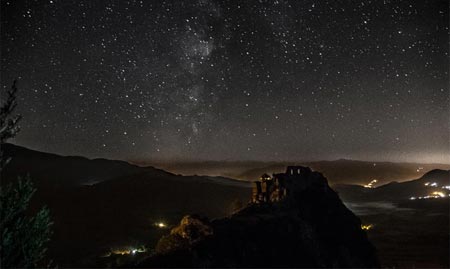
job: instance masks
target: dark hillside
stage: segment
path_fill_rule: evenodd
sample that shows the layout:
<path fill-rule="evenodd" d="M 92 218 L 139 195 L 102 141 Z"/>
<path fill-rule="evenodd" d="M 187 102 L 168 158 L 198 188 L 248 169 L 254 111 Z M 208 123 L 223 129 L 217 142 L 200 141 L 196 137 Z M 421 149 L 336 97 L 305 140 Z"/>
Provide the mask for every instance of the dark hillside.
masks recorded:
<path fill-rule="evenodd" d="M 187 216 L 170 233 L 159 241 L 157 248 L 157 254 L 138 264 L 141 267 L 286 267 L 319 268 L 340 267 L 365 268 L 378 267 L 375 249 L 368 240 L 366 234 L 361 228 L 361 222 L 351 211 L 346 208 L 337 195 L 327 184 L 326 180 L 320 173 L 302 168 L 305 172 L 296 177 L 294 182 L 289 182 L 289 195 L 279 202 L 260 203 L 252 204 L 230 217 L 216 220 L 210 222 L 196 216 Z"/>

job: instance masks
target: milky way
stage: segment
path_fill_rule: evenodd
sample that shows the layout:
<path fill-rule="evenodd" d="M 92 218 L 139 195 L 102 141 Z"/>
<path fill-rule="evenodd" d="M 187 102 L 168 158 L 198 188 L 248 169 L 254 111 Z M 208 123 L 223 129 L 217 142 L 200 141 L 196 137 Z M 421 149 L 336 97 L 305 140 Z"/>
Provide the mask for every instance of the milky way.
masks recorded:
<path fill-rule="evenodd" d="M 20 91 L 18 112 L 23 115 L 22 130 L 15 143 L 39 150 L 67 154 L 124 159 L 155 160 L 300 160 L 346 158 L 374 160 L 449 162 L 449 99 L 448 70 L 449 14 L 447 1 L 381 1 L 233 1 L 204 0 L 190 1 L 47 1 L 1 0 L 1 86 L 8 89 L 14 79 L 18 78 Z"/>

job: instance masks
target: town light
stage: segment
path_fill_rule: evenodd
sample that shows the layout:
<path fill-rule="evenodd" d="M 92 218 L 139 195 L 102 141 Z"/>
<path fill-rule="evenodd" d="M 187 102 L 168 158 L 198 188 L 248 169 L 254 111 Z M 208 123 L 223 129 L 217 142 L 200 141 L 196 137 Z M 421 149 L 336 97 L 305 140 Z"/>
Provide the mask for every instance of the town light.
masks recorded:
<path fill-rule="evenodd" d="M 442 192 L 441 192 L 436 191 L 431 194 L 436 197 L 437 196 L 441 197 L 445 197 L 445 194 Z"/>
<path fill-rule="evenodd" d="M 159 228 L 164 228 L 168 226 L 164 223 L 162 222 L 158 222 L 154 224 L 156 225 L 154 226 L 157 226 Z"/>
<path fill-rule="evenodd" d="M 373 188 L 375 183 L 377 183 L 377 180 L 375 179 L 373 180 L 367 184 L 363 186 L 366 188 Z"/>

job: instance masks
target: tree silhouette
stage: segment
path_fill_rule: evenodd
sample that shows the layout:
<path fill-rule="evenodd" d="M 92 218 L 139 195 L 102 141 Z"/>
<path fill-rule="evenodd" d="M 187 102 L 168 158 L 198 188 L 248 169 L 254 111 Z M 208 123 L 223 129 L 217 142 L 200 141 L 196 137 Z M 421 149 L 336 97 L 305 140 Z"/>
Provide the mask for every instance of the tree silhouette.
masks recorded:
<path fill-rule="evenodd" d="M 20 177 L 14 185 L 10 183 L 5 186 L 0 183 L 0 234 L 1 238 L 0 249 L 0 268 L 24 268 L 37 267 L 40 260 L 44 257 L 46 250 L 45 245 L 49 241 L 51 234 L 51 225 L 48 208 L 42 208 L 35 216 L 28 216 L 27 211 L 30 200 L 36 190 L 28 176 L 23 181 Z M 0 108 L 0 174 L 11 159 L 3 156 L 2 145 L 9 139 L 15 137 L 19 130 L 18 123 L 22 117 L 19 115 L 12 116 L 17 104 L 16 100 L 17 88 L 17 84 L 15 80 L 7 95 L 6 100 Z"/>
<path fill-rule="evenodd" d="M 12 115 L 17 105 L 16 97 L 17 91 L 17 83 L 18 82 L 14 81 L 11 89 L 7 91 L 6 101 L 1 105 L 0 109 L 0 171 L 5 167 L 9 160 L 9 158 L 3 158 L 3 151 L 1 150 L 1 146 L 9 139 L 14 137 L 20 131 L 18 124 L 22 116 L 18 115 Z"/>

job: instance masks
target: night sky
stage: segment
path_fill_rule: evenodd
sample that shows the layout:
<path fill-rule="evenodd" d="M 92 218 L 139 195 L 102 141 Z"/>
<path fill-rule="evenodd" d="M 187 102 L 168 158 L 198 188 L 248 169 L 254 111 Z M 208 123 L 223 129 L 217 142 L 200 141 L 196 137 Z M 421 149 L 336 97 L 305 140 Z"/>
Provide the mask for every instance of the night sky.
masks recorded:
<path fill-rule="evenodd" d="M 19 82 L 19 113 L 23 114 L 22 130 L 14 143 L 39 150 L 64 154 L 132 160 L 276 160 L 312 160 L 345 158 L 369 160 L 436 162 L 450 162 L 449 145 L 449 8 L 448 1 L 434 0 L 309 1 L 215 0 L 171 1 L 1 0 L 1 88 L 9 88 L 16 77 Z"/>

